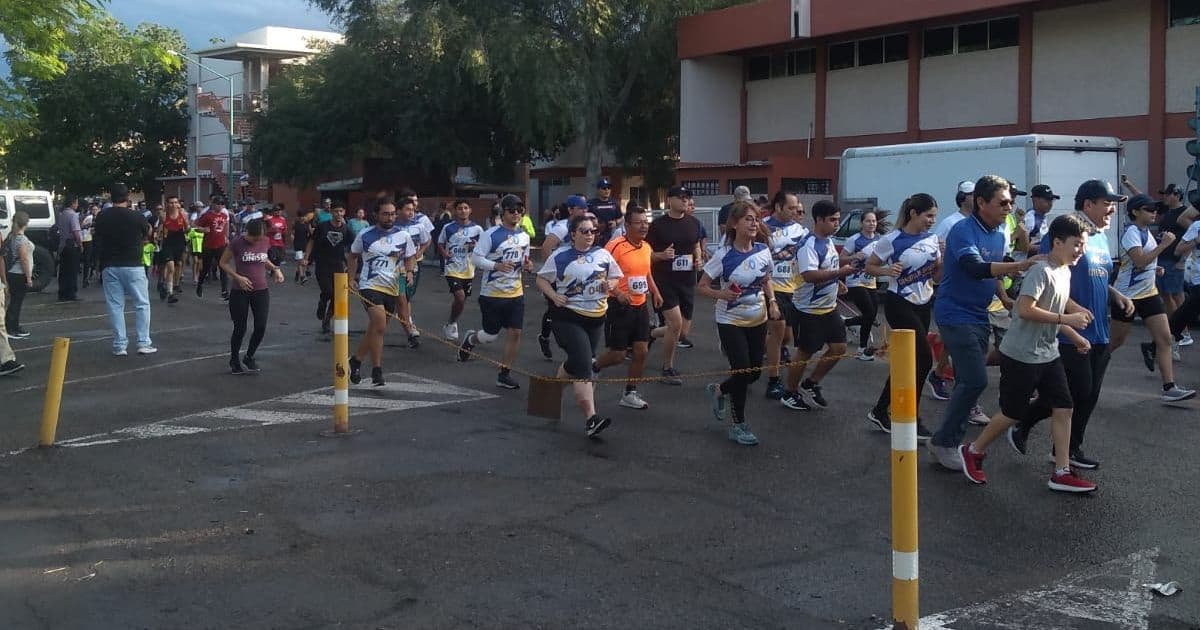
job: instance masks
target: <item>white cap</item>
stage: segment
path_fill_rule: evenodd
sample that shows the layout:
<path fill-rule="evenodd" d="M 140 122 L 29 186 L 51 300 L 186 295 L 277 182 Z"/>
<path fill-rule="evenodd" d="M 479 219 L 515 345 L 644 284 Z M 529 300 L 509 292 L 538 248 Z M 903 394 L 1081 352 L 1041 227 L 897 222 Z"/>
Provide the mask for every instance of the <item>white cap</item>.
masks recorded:
<path fill-rule="evenodd" d="M 739 186 L 734 189 L 734 197 L 737 199 L 749 199 L 751 195 L 751 192 L 748 187 L 743 185 L 744 186 Z"/>
<path fill-rule="evenodd" d="M 973 194 L 975 189 L 975 184 L 973 181 L 965 180 L 958 183 L 958 192 L 965 194 Z"/>

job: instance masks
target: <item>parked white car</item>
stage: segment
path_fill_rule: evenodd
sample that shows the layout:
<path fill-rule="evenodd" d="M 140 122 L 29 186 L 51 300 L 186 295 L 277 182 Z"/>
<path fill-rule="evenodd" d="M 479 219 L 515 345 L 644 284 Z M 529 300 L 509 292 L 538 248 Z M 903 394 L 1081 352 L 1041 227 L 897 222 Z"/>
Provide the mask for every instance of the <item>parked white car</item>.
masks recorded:
<path fill-rule="evenodd" d="M 42 291 L 55 277 L 56 261 L 54 253 L 47 247 L 47 239 L 48 231 L 55 221 L 55 216 L 52 193 L 46 191 L 24 190 L 0 190 L 0 236 L 7 240 L 12 226 L 12 218 L 15 212 L 24 211 L 30 216 L 30 222 L 26 229 L 26 236 L 35 244 L 34 259 L 34 291 Z"/>

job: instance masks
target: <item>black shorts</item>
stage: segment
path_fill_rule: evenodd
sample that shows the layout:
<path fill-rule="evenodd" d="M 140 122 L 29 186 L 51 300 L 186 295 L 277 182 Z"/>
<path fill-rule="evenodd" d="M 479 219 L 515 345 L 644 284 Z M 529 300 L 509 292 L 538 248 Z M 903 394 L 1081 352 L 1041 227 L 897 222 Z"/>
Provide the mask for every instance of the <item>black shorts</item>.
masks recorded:
<path fill-rule="evenodd" d="M 835 310 L 825 314 L 814 314 L 798 311 L 796 323 L 792 325 L 795 347 L 810 355 L 818 351 L 827 344 L 845 344 L 847 339 L 845 324 L 839 312 Z"/>
<path fill-rule="evenodd" d="M 640 306 L 634 306 L 622 304 L 613 298 L 609 298 L 604 330 L 607 348 L 615 350 L 624 350 L 639 342 L 648 342 L 650 338 L 650 307 L 648 301 Z"/>
<path fill-rule="evenodd" d="M 523 326 L 524 312 L 524 296 L 505 298 L 479 296 L 479 303 L 482 319 L 482 328 L 484 332 L 490 335 L 498 334 L 503 329 L 521 330 Z"/>
<path fill-rule="evenodd" d="M 285 255 L 284 248 L 280 246 L 273 246 L 268 249 L 268 260 L 276 266 L 280 266 L 282 264 Z"/>
<path fill-rule="evenodd" d="M 1002 353 L 1000 359 L 999 405 L 1002 413 L 1010 419 L 1021 420 L 1026 417 L 1030 404 L 1030 398 L 1036 391 L 1039 404 L 1044 404 L 1052 409 L 1070 409 L 1074 407 L 1061 357 L 1047 363 L 1031 364 L 1015 360 Z"/>
<path fill-rule="evenodd" d="M 792 293 L 774 292 L 777 304 L 784 322 L 790 327 L 794 327 L 799 318 L 799 312 L 794 303 Z"/>
<path fill-rule="evenodd" d="M 1161 314 L 1165 314 L 1165 308 L 1160 294 L 1155 295 L 1134 300 L 1133 303 L 1135 307 L 1133 315 L 1127 317 L 1122 309 L 1114 303 L 1110 305 L 1111 317 L 1121 322 L 1132 323 L 1135 317 L 1139 317 L 1144 321 L 1150 317 Z"/>
<path fill-rule="evenodd" d="M 659 311 L 664 312 L 678 306 L 684 319 L 691 320 L 694 312 L 694 298 L 696 283 L 680 280 L 670 273 L 654 273 L 653 278 L 663 299 L 663 303 Z"/>
<path fill-rule="evenodd" d="M 178 263 L 182 261 L 184 252 L 187 248 L 187 244 L 185 232 L 168 232 L 162 243 L 160 252 L 162 262 L 172 261 Z"/>
<path fill-rule="evenodd" d="M 473 279 L 467 279 L 455 278 L 447 276 L 446 281 L 450 292 L 454 293 L 458 291 L 463 291 L 465 296 L 469 296 L 472 294 L 473 286 Z"/>
<path fill-rule="evenodd" d="M 397 311 L 398 296 L 389 295 L 372 289 L 364 289 L 359 292 L 365 309 L 369 309 L 375 306 L 382 306 L 388 314 L 395 314 Z"/>

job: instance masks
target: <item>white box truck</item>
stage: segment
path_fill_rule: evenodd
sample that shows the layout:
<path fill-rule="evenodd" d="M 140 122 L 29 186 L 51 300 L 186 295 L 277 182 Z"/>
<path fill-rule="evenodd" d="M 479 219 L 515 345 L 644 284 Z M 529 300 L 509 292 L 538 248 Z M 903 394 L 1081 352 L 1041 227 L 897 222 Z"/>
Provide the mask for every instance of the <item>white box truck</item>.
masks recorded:
<path fill-rule="evenodd" d="M 52 193 L 46 191 L 24 190 L 0 190 L 0 238 L 8 239 L 11 229 L 12 217 L 18 210 L 29 214 L 30 222 L 26 229 L 26 235 L 34 244 L 34 291 L 42 291 L 55 277 L 56 257 L 47 247 L 47 237 L 49 229 L 55 222 L 55 216 Z"/>
<path fill-rule="evenodd" d="M 1001 175 L 1026 192 L 1036 184 L 1047 184 L 1061 199 L 1054 202 L 1051 217 L 1074 210 L 1074 194 L 1079 185 L 1089 179 L 1100 179 L 1119 187 L 1123 156 L 1121 142 L 1118 138 L 1031 134 L 1027 135 L 852 148 L 844 151 L 840 165 L 838 200 L 847 207 L 873 206 L 886 210 L 894 217 L 904 199 L 917 192 L 929 193 L 938 201 L 940 218 L 956 211 L 955 195 L 958 182 L 992 174 Z M 1122 210 L 1115 218 L 1108 232 L 1109 250 L 1116 256 L 1119 228 L 1125 222 Z M 1032 207 L 1027 197 L 1017 198 L 1018 205 L 1027 211 Z"/>

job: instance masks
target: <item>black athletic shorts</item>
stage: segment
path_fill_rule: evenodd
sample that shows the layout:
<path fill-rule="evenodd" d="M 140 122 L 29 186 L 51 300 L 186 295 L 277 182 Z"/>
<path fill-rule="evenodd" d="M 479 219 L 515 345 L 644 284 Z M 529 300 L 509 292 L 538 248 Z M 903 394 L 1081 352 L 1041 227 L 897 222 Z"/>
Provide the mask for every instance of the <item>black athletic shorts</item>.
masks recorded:
<path fill-rule="evenodd" d="M 479 296 L 479 303 L 482 319 L 482 328 L 484 332 L 490 335 L 498 334 L 503 329 L 521 330 L 523 326 L 524 312 L 524 296 L 505 298 Z"/>
<path fill-rule="evenodd" d="M 383 306 L 386 312 L 394 315 L 397 311 L 397 306 L 398 296 L 389 295 L 372 289 L 364 289 L 358 292 L 361 294 L 363 306 L 368 310 L 374 306 Z"/>
<path fill-rule="evenodd" d="M 1012 419 L 1020 420 L 1026 417 L 1030 404 L 1030 398 L 1036 391 L 1039 404 L 1044 404 L 1052 409 L 1072 409 L 1073 404 L 1069 386 L 1061 358 L 1057 358 L 1047 363 L 1033 364 L 1017 361 L 1000 352 L 999 406 L 1002 413 Z"/>
<path fill-rule="evenodd" d="M 463 279 L 446 276 L 446 281 L 450 292 L 454 293 L 458 291 L 463 291 L 466 297 L 472 295 L 473 283 L 472 279 Z"/>
<path fill-rule="evenodd" d="M 795 347 L 808 354 L 814 354 L 827 344 L 846 343 L 847 336 L 844 322 L 839 312 L 835 310 L 824 314 L 814 314 L 798 311 L 796 323 L 792 326 Z"/>
<path fill-rule="evenodd" d="M 640 306 L 625 305 L 613 298 L 609 298 L 604 330 L 607 348 L 614 350 L 624 350 L 631 347 L 633 343 L 650 341 L 650 309 L 649 300 Z"/>
<path fill-rule="evenodd" d="M 1133 315 L 1127 317 L 1124 312 L 1117 304 L 1113 303 L 1110 306 L 1111 317 L 1116 320 L 1128 323 L 1132 323 L 1135 317 L 1139 317 L 1144 321 L 1150 317 L 1161 314 L 1165 314 L 1165 308 L 1160 294 L 1155 295 L 1143 298 L 1132 300 L 1135 307 Z"/>
<path fill-rule="evenodd" d="M 654 273 L 653 277 L 664 302 L 659 311 L 664 312 L 678 306 L 684 319 L 691 320 L 694 312 L 694 297 L 696 284 L 677 280 L 673 274 L 660 274 Z"/>
<path fill-rule="evenodd" d="M 784 322 L 790 327 L 794 327 L 799 317 L 799 312 L 793 301 L 792 293 L 774 292 L 777 304 Z"/>
<path fill-rule="evenodd" d="M 170 261 L 178 263 L 182 261 L 184 252 L 187 248 L 186 233 L 181 231 L 179 232 L 168 232 L 161 245 L 161 262 L 165 262 Z"/>
<path fill-rule="evenodd" d="M 268 249 L 268 259 L 273 265 L 280 266 L 284 260 L 285 255 L 284 248 L 280 246 L 273 246 Z"/>

